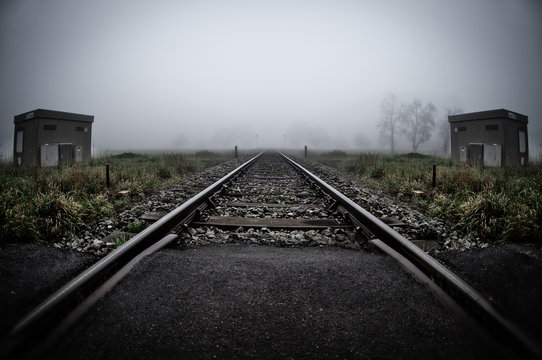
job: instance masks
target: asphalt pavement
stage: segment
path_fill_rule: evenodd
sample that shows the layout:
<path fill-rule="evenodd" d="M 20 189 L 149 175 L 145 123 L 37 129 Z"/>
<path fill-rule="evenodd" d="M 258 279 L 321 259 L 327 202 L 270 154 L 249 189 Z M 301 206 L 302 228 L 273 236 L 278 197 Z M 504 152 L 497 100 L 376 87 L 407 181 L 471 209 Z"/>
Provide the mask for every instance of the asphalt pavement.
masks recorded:
<path fill-rule="evenodd" d="M 166 249 L 146 258 L 97 304 L 95 308 L 62 341 L 50 357 L 58 359 L 134 359 L 225 358 L 310 359 L 349 358 L 378 359 L 474 359 L 494 358 L 491 353 L 466 326 L 390 258 L 372 253 L 336 248 L 285 248 L 227 244 L 188 249 Z"/>

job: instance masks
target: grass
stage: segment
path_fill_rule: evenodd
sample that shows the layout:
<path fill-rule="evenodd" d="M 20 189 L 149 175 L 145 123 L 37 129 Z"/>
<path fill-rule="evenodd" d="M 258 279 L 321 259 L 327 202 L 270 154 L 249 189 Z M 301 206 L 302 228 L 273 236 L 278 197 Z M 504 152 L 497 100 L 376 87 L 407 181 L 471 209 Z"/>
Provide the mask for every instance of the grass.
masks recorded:
<path fill-rule="evenodd" d="M 119 247 L 125 243 L 125 242 L 129 240 L 128 236 L 122 235 L 115 240 L 115 247 Z"/>
<path fill-rule="evenodd" d="M 125 153 L 93 159 L 89 162 L 68 167 L 46 168 L 22 168 L 9 164 L 0 164 L 0 245 L 22 242 L 37 242 L 50 243 L 55 242 L 70 233 L 76 232 L 88 225 L 92 226 L 102 218 L 113 216 L 116 212 L 142 200 L 159 189 L 168 187 L 182 179 L 185 175 L 217 164 L 226 160 L 228 155 L 217 153 L 206 152 L 193 154 L 167 153 L 156 155 Z M 105 174 L 106 163 L 110 166 L 111 187 L 106 187 Z M 135 222 L 127 231 L 137 232 L 143 229 L 144 224 Z"/>
<path fill-rule="evenodd" d="M 472 233 L 482 240 L 488 242 L 524 242 L 542 245 L 542 165 L 539 163 L 521 167 L 489 168 L 485 167 L 473 167 L 463 164 L 456 164 L 448 159 L 412 153 L 399 155 L 365 154 L 354 155 L 338 152 L 313 155 L 312 159 L 351 174 L 374 187 L 381 189 L 401 201 L 420 210 L 430 216 L 441 218 L 449 225 L 464 232 Z M 437 164 L 437 185 L 432 187 L 432 165 Z"/>

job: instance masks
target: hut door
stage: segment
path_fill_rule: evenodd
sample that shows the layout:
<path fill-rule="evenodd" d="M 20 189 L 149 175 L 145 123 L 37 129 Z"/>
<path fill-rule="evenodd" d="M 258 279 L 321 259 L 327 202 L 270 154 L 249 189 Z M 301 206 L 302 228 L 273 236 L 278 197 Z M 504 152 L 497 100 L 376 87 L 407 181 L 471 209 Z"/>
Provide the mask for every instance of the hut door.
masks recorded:
<path fill-rule="evenodd" d="M 59 147 L 59 161 L 60 165 L 69 165 L 72 163 L 73 157 L 73 148 L 72 144 L 60 144 Z"/>
<path fill-rule="evenodd" d="M 467 160 L 467 150 L 466 146 L 462 145 L 460 146 L 459 147 L 459 161 L 463 163 L 465 163 Z"/>
<path fill-rule="evenodd" d="M 83 155 L 82 157 L 83 151 L 83 147 L 81 146 L 76 146 L 75 151 L 75 161 L 78 162 L 82 162 L 83 160 Z"/>
<path fill-rule="evenodd" d="M 469 156 L 470 164 L 473 165 L 482 165 L 484 162 L 484 145 L 482 144 L 471 143 L 470 145 L 469 143 Z"/>
<path fill-rule="evenodd" d="M 490 167 L 501 167 L 502 159 L 502 149 L 501 145 L 497 144 L 484 144 L 484 165 Z"/>
<path fill-rule="evenodd" d="M 42 144 L 40 148 L 40 163 L 41 167 L 45 167 L 56 166 L 58 165 L 59 153 L 59 148 L 58 144 Z"/>

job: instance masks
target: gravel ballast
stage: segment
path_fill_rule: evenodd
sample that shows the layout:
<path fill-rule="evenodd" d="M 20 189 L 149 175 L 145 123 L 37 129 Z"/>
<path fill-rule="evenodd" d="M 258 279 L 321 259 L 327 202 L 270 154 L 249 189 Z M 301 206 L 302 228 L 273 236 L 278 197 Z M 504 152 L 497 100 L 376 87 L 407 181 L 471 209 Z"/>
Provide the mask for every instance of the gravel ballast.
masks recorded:
<path fill-rule="evenodd" d="M 369 187 L 331 168 L 309 160 L 295 159 L 301 164 L 370 212 L 387 223 L 401 223 L 392 228 L 408 239 L 417 242 L 422 242 L 421 247 L 425 249 L 427 243 L 434 252 L 449 250 L 464 250 L 489 246 L 468 234 L 462 234 L 448 227 L 441 220 L 429 218 L 418 212 L 405 206 L 382 192 Z M 143 202 L 123 211 L 113 218 L 102 219 L 96 226 L 88 228 L 80 232 L 59 240 L 54 246 L 61 248 L 68 248 L 83 252 L 88 252 L 103 256 L 116 248 L 118 238 L 126 239 L 133 235 L 130 231 L 132 225 L 142 221 L 142 216 L 147 213 L 165 213 L 172 210 L 250 158 L 249 156 L 226 162 L 190 176 L 171 188 L 158 191 Z M 323 241 L 333 244 L 348 241 L 342 237 L 328 236 L 321 237 L 318 233 L 316 242 Z M 241 232 L 244 238 L 255 239 L 259 242 L 268 235 L 255 229 L 251 233 Z M 215 242 L 199 233 L 194 239 L 184 239 L 189 242 L 205 244 Z M 286 232 L 276 244 L 291 246 L 296 244 L 286 238 L 291 237 L 290 232 Z M 301 233 L 297 239 L 306 239 Z M 232 239 L 221 239 L 228 243 Z M 219 232 L 211 228 L 214 233 Z M 309 234 L 310 239 L 315 237 Z"/>
<path fill-rule="evenodd" d="M 474 337 L 445 309 L 388 258 L 362 251 L 356 240 L 341 230 L 286 231 L 267 229 L 242 228 L 229 232 L 213 227 L 189 228 L 180 235 L 180 245 L 157 254 L 136 267 L 120 288 L 113 289 L 111 296 L 104 299 L 91 317 L 109 319 L 109 329 L 76 328 L 79 343 L 66 339 L 64 353 L 90 359 L 93 351 L 108 359 L 120 354 L 119 348 L 129 347 L 137 350 L 139 358 L 149 358 L 153 347 L 160 350 L 159 358 L 192 357 L 279 357 L 438 358 L 490 358 Z M 306 166 L 377 216 L 404 224 L 393 228 L 411 240 L 433 240 L 440 245 L 432 254 L 485 295 L 503 314 L 542 342 L 541 314 L 539 305 L 542 301 L 542 250 L 520 245 L 489 246 L 467 235 L 457 233 L 436 219 L 429 219 L 379 192 L 342 177 L 328 168 L 307 161 Z M 8 332 L 14 322 L 67 281 L 114 248 L 115 234 L 131 235 L 126 232 L 128 225 L 140 220 L 143 213 L 170 211 L 238 165 L 242 161 L 232 161 L 194 175 L 170 189 L 161 191 L 115 217 L 101 221 L 97 226 L 58 242 L 55 248 L 36 245 L 25 245 L 0 250 L 1 336 Z M 305 213 L 309 217 L 329 216 L 327 211 L 311 205 L 288 210 L 283 217 Z M 261 217 L 260 208 L 237 208 L 238 215 Z M 123 308 L 130 309 L 130 315 L 123 320 Z M 283 352 L 268 344 L 282 344 Z M 269 207 L 266 211 L 273 213 L 281 210 Z M 422 320 L 413 318 L 413 314 L 420 314 Z M 140 340 L 128 342 L 133 337 Z"/>

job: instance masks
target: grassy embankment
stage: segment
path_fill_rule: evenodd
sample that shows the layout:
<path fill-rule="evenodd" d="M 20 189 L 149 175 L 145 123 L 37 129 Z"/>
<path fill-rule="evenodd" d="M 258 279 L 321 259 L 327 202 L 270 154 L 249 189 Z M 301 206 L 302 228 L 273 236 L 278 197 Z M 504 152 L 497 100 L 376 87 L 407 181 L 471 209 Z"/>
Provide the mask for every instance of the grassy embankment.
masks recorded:
<path fill-rule="evenodd" d="M 485 167 L 473 167 L 462 164 L 455 164 L 450 160 L 437 157 L 417 154 L 390 155 L 370 154 L 350 155 L 339 151 L 314 155 L 312 159 L 351 174 L 377 188 L 431 216 L 437 217 L 464 232 L 472 233 L 485 242 L 521 242 L 542 244 L 542 167 L 540 163 L 522 167 L 489 168 Z M 437 164 L 437 183 L 435 188 L 432 187 L 432 164 Z M 422 191 L 416 195 L 415 191 Z"/>
<path fill-rule="evenodd" d="M 87 224 L 93 225 L 101 218 L 111 216 L 120 210 L 140 201 L 158 189 L 165 188 L 180 180 L 185 175 L 214 165 L 226 160 L 232 156 L 205 151 L 201 151 L 191 155 L 175 153 L 154 155 L 127 153 L 94 159 L 87 163 L 69 167 L 47 168 L 21 168 L 8 164 L 0 165 L 0 244 L 34 241 L 41 242 L 53 242 L 69 233 L 77 232 Z M 105 180 L 105 164 L 110 166 L 111 187 L 107 188 Z"/>

